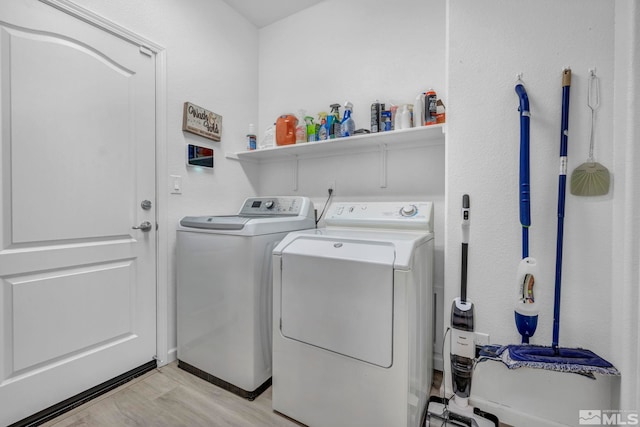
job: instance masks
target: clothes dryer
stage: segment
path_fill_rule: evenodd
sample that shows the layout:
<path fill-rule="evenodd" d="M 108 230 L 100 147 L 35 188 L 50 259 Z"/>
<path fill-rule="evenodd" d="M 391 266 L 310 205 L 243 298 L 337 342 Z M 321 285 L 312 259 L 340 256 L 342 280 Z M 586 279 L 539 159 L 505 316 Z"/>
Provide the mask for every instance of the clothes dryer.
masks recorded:
<path fill-rule="evenodd" d="M 274 247 L 289 231 L 315 228 L 315 217 L 312 202 L 306 197 L 259 197 L 246 199 L 238 214 L 222 216 L 188 216 L 181 219 L 177 234 L 177 312 L 178 366 L 230 391 L 252 400 L 270 385 L 272 365 L 272 283 L 271 258 Z"/>
<path fill-rule="evenodd" d="M 273 328 L 273 409 L 312 427 L 417 427 L 430 389 L 433 364 L 433 204 L 429 202 L 385 203 L 333 203 L 328 212 L 325 228 L 291 233 L 277 245 L 273 253 L 274 297 Z"/>

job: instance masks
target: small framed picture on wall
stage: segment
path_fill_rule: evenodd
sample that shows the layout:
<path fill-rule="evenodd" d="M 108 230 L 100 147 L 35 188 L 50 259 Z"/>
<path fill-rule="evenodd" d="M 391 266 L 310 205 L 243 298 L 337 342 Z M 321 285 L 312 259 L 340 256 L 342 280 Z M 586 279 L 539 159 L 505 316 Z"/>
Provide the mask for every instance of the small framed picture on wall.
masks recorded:
<path fill-rule="evenodd" d="M 189 102 L 185 102 L 183 112 L 183 123 L 182 130 L 190 132 L 218 142 L 221 140 L 222 126 L 222 116 L 203 108 Z"/>

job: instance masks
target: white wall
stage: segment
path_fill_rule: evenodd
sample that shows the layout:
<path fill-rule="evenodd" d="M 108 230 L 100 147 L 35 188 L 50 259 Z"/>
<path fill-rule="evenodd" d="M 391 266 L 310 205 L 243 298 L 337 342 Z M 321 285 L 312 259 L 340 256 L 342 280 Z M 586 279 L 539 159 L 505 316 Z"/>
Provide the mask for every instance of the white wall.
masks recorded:
<path fill-rule="evenodd" d="M 514 91 L 517 73 L 521 73 L 529 97 L 531 113 L 531 202 L 530 256 L 536 257 L 541 270 L 536 278 L 537 298 L 542 304 L 537 331 L 531 343 L 550 346 L 552 340 L 561 107 L 561 71 L 567 65 L 573 70 L 568 143 L 568 174 L 586 159 L 588 153 L 590 112 L 586 104 L 588 69 L 595 68 L 601 84 L 601 103 L 596 120 L 596 159 L 612 171 L 613 191 L 607 196 L 589 198 L 572 196 L 567 185 L 559 346 L 588 348 L 615 364 L 620 361 L 621 345 L 611 346 L 611 315 L 617 304 L 612 298 L 612 228 L 613 201 L 621 177 L 613 167 L 614 63 L 614 3 L 606 0 L 564 1 L 449 0 L 448 5 L 448 115 L 446 193 L 446 279 L 445 302 L 458 293 L 460 228 L 459 215 L 461 195 L 468 192 L 471 196 L 472 220 L 469 262 L 469 293 L 476 306 L 476 331 L 490 333 L 493 343 L 518 343 L 520 339 L 514 324 L 513 308 L 516 290 L 516 271 L 521 255 L 521 230 L 518 213 L 519 127 L 518 98 Z M 491 382 L 504 385 L 505 393 L 547 403 L 545 413 L 536 415 L 555 421 L 576 423 L 580 398 L 594 391 L 601 383 L 587 384 L 578 391 L 571 389 L 571 380 L 556 377 L 552 380 L 539 374 L 540 381 L 515 384 L 514 374 L 505 370 L 491 377 Z M 567 399 L 551 400 L 545 390 L 556 386 L 567 395 Z M 508 405 L 496 395 L 481 397 Z M 603 401 L 600 409 L 610 409 L 611 402 Z M 511 410 L 529 412 L 526 405 Z"/>
<path fill-rule="evenodd" d="M 613 267 L 612 283 L 613 291 L 612 328 L 611 345 L 621 350 L 615 354 L 616 364 L 622 373 L 620 392 L 620 408 L 626 410 L 637 411 L 640 404 L 640 318 L 638 311 L 640 304 L 640 193 L 637 188 L 640 178 L 637 165 L 640 161 L 640 150 L 637 145 L 640 135 L 640 123 L 637 119 L 638 115 L 638 100 L 640 96 L 640 50 L 637 46 L 640 42 L 640 8 L 636 0 L 616 0 L 616 30 L 615 59 L 616 71 L 614 131 L 613 135 L 614 149 L 614 164 L 618 177 L 614 203 L 613 228 L 612 238 L 615 243 L 612 251 Z"/>
<path fill-rule="evenodd" d="M 302 108 L 316 118 L 319 111 L 330 112 L 329 104 L 343 103 L 348 100 L 353 103 L 356 128 L 370 128 L 370 105 L 377 99 L 388 104 L 412 103 L 418 93 L 433 87 L 446 101 L 444 65 L 445 39 L 445 2 L 434 0 L 402 0 L 391 2 L 380 0 L 326 0 L 314 6 L 260 30 L 259 117 L 261 131 L 274 122 L 280 114 L 295 113 Z"/>
<path fill-rule="evenodd" d="M 244 150 L 246 146 L 245 137 L 249 123 L 257 122 L 258 60 L 258 30 L 221 0 L 150 0 L 133 2 L 126 0 L 76 0 L 78 4 L 166 48 L 167 88 L 167 153 L 162 153 L 167 159 L 166 169 L 158 171 L 162 182 L 170 175 L 180 175 L 183 180 L 182 195 L 160 195 L 159 200 L 167 200 L 167 206 L 156 206 L 166 214 L 168 223 L 160 224 L 161 235 L 167 239 L 169 251 L 168 265 L 159 267 L 168 269 L 167 322 L 169 355 L 158 355 L 162 360 L 175 358 L 176 336 L 175 289 L 175 228 L 180 218 L 186 215 L 211 214 L 227 214 L 236 211 L 244 198 L 255 194 L 247 175 L 238 163 L 224 157 L 224 152 Z M 216 142 L 182 131 L 182 111 L 185 100 L 223 115 L 222 141 Z M 186 145 L 190 143 L 213 148 L 215 152 L 215 166 L 213 170 L 202 170 L 186 167 Z"/>
<path fill-rule="evenodd" d="M 613 65 L 613 4 L 605 0 L 588 0 L 582 8 L 572 1 L 489 1 L 481 2 L 455 0 L 450 2 L 449 27 L 449 129 L 447 137 L 447 206 L 451 216 L 447 226 L 447 285 L 458 275 L 459 222 L 456 217 L 462 193 L 470 193 L 473 214 L 469 275 L 471 296 L 476 302 L 478 314 L 478 331 L 490 331 L 495 342 L 517 342 L 519 337 L 513 321 L 516 269 L 521 256 L 521 230 L 518 211 L 519 131 L 518 99 L 514 89 L 517 73 L 521 73 L 529 96 L 531 115 L 531 202 L 530 255 L 537 258 L 541 271 L 536 281 L 543 307 L 533 343 L 547 345 L 551 343 L 557 214 L 562 68 L 572 66 L 572 79 L 568 146 L 569 172 L 585 161 L 588 153 L 589 110 L 586 105 L 588 68 L 596 68 L 601 81 L 601 105 L 597 114 L 595 155 L 602 164 L 612 166 Z M 567 194 L 566 202 L 564 254 L 560 343 L 565 347 L 588 346 L 605 358 L 613 355 L 607 340 L 592 340 L 593 336 L 608 337 L 610 312 L 611 242 L 611 197 L 581 198 Z M 571 16 L 571 25 L 567 25 L 565 16 Z M 458 290 L 450 286 L 451 296 Z"/>

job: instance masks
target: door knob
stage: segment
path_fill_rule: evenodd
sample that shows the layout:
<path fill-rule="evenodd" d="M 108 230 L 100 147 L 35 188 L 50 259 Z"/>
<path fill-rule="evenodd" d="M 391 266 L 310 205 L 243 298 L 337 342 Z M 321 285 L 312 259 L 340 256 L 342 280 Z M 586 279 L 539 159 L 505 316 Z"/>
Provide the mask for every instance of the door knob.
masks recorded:
<path fill-rule="evenodd" d="M 138 226 L 133 226 L 132 229 L 138 229 L 144 232 L 147 232 L 151 230 L 153 226 L 150 221 L 144 221 Z"/>

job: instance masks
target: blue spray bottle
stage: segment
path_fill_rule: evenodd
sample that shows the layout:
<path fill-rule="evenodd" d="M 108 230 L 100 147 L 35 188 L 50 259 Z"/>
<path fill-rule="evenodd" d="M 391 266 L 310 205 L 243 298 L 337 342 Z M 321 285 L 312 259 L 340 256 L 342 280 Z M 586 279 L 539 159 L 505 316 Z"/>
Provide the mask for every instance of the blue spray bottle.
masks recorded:
<path fill-rule="evenodd" d="M 345 109 L 343 118 L 341 122 L 341 137 L 347 137 L 353 135 L 355 131 L 355 122 L 352 116 L 352 111 L 353 107 L 352 103 L 347 101 L 344 106 Z"/>

